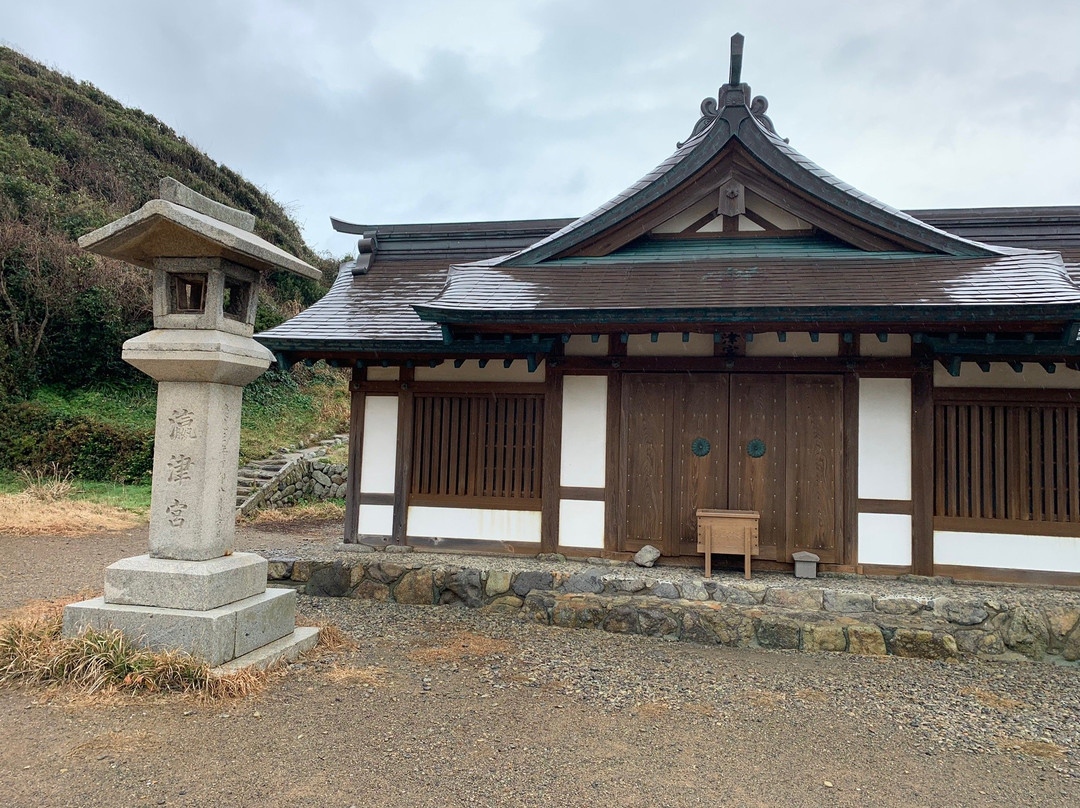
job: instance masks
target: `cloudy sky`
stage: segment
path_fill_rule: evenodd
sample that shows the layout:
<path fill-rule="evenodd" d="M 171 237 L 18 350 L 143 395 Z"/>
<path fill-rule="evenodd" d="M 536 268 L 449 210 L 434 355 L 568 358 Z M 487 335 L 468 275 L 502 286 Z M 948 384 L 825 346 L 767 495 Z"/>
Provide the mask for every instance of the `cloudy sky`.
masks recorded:
<path fill-rule="evenodd" d="M 269 191 L 295 215 L 312 246 L 341 255 L 351 249 L 352 238 L 332 233 L 329 216 L 367 224 L 582 215 L 636 180 L 668 155 L 693 127 L 700 102 L 726 80 L 729 36 L 738 29 L 746 36 L 743 78 L 768 101 L 776 127 L 796 148 L 846 181 L 897 207 L 1080 204 L 1080 3 L 1072 0 L 862 0 L 858 2 L 645 0 L 253 0 L 158 2 L 0 0 L 0 38 L 32 57 L 157 116 L 215 158 Z"/>

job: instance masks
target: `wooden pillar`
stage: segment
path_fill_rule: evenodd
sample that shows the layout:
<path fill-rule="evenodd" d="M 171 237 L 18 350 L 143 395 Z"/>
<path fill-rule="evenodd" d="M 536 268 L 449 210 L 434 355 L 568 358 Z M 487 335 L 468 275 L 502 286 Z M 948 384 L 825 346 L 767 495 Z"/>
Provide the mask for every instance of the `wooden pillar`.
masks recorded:
<path fill-rule="evenodd" d="M 563 375 L 561 367 L 548 364 L 545 370 L 544 418 L 543 431 L 542 475 L 541 552 L 555 552 L 558 544 L 560 497 L 562 421 L 563 401 Z"/>
<path fill-rule="evenodd" d="M 921 575 L 934 575 L 933 519 L 934 453 L 933 376 L 932 369 L 916 371 L 912 379 L 912 564 L 914 574 Z"/>
<path fill-rule="evenodd" d="M 850 565 L 857 564 L 858 532 L 858 470 L 859 448 L 859 378 L 857 374 L 849 373 L 844 375 L 843 400 L 843 480 L 838 489 L 843 499 L 843 542 L 840 563 Z"/>
<path fill-rule="evenodd" d="M 399 378 L 401 383 L 398 395 L 398 417 L 394 495 L 393 502 L 393 523 L 392 544 L 406 544 L 407 519 L 409 494 L 411 484 L 411 468 L 413 449 L 413 428 L 414 396 L 413 391 L 414 369 L 401 367 Z"/>
<path fill-rule="evenodd" d="M 621 440 L 622 372 L 612 371 L 608 373 L 606 434 L 605 505 L 605 552 L 616 552 L 622 547 L 621 535 L 625 527 L 625 481 L 622 477 L 620 454 Z"/>
<path fill-rule="evenodd" d="M 359 524 L 359 511 L 361 496 L 361 477 L 364 423 L 366 400 L 363 384 L 366 378 L 366 369 L 354 367 L 349 385 L 350 393 L 350 412 L 346 507 L 343 542 L 348 543 L 358 542 Z"/>

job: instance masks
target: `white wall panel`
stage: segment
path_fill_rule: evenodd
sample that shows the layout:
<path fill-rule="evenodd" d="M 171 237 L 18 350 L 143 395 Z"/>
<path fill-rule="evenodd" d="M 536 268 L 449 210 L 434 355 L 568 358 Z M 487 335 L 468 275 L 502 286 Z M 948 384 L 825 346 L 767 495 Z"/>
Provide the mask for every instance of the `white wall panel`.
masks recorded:
<path fill-rule="evenodd" d="M 858 494 L 860 498 L 910 500 L 912 495 L 911 474 L 911 383 L 909 379 L 878 379 L 866 378 L 859 381 L 859 421 Z"/>
<path fill-rule="evenodd" d="M 859 353 L 863 356 L 881 357 L 910 356 L 911 352 L 911 336 L 906 334 L 891 334 L 887 336 L 887 341 L 883 343 L 878 339 L 876 334 L 862 334 L 860 338 L 860 346 Z"/>
<path fill-rule="evenodd" d="M 394 493 L 397 436 L 398 400 L 396 396 L 381 396 L 367 395 L 365 403 L 361 475 L 361 493 Z"/>
<path fill-rule="evenodd" d="M 984 373 L 976 364 L 969 362 L 962 363 L 960 376 L 952 377 L 940 363 L 934 363 L 934 385 L 941 387 L 984 387 L 1080 389 L 1080 371 L 1070 370 L 1060 363 L 1056 364 L 1056 371 L 1052 374 L 1046 372 L 1040 364 L 1024 363 L 1021 373 L 1016 373 L 1007 363 L 991 363 L 989 372 Z"/>
<path fill-rule="evenodd" d="M 778 333 L 772 332 L 754 334 L 753 339 L 746 342 L 746 356 L 784 357 L 804 357 L 837 356 L 839 348 L 839 334 L 819 334 L 819 342 L 813 342 L 808 332 L 788 332 L 784 342 L 780 342 Z"/>
<path fill-rule="evenodd" d="M 578 376 L 566 375 L 563 380 L 563 398 L 561 464 L 560 480 L 562 486 L 587 487 L 601 487 L 605 486 L 607 422 L 607 376 Z"/>
<path fill-rule="evenodd" d="M 393 505 L 381 505 L 361 504 L 359 510 L 359 524 L 358 533 L 362 535 L 381 536 L 390 536 L 393 531 Z"/>
<path fill-rule="evenodd" d="M 714 342 L 712 334 L 690 333 L 688 342 L 683 342 L 681 333 L 659 333 L 656 342 L 652 342 L 650 334 L 633 334 L 629 336 L 627 344 L 627 356 L 712 356 Z"/>
<path fill-rule="evenodd" d="M 466 360 L 460 368 L 455 368 L 452 361 L 447 361 L 433 368 L 422 366 L 415 368 L 415 380 L 420 381 L 480 382 L 510 382 L 541 383 L 545 381 L 546 364 L 542 361 L 534 372 L 529 372 L 527 361 L 523 359 L 515 360 L 509 368 L 504 368 L 502 359 L 491 359 L 483 369 L 479 365 L 479 360 Z"/>
<path fill-rule="evenodd" d="M 1080 538 L 1075 538 L 986 533 L 934 531 L 934 564 L 969 566 L 1080 573 Z"/>
<path fill-rule="evenodd" d="M 564 347 L 564 354 L 568 356 L 603 356 L 607 354 L 609 345 L 609 335 L 600 335 L 598 341 L 594 343 L 589 335 L 572 334 L 569 341 Z"/>
<path fill-rule="evenodd" d="M 857 559 L 859 564 L 875 564 L 908 566 L 911 564 L 912 522 L 910 515 L 859 513 L 858 518 L 858 540 Z"/>
<path fill-rule="evenodd" d="M 419 506 L 410 506 L 408 510 L 407 535 L 421 537 L 540 542 L 541 513 L 537 511 L 511 510 L 496 510 Z"/>
<path fill-rule="evenodd" d="M 564 547 L 594 548 L 599 549 L 604 548 L 605 503 L 601 501 L 591 501 L 562 499 L 560 503 L 559 518 L 559 546 Z"/>

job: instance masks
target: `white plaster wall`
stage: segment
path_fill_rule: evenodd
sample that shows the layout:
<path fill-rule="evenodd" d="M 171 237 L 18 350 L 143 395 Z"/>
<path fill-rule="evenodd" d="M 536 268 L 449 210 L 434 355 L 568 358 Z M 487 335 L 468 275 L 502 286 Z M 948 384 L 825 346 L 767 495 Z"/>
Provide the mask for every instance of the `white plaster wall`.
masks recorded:
<path fill-rule="evenodd" d="M 713 334 L 689 333 L 689 341 L 683 342 L 681 333 L 659 333 L 656 342 L 652 342 L 650 334 L 629 334 L 627 345 L 627 356 L 713 356 Z"/>
<path fill-rule="evenodd" d="M 508 541 L 540 542 L 541 511 L 509 510 L 496 510 L 419 506 L 409 506 L 406 532 L 410 536 L 440 538 L 480 539 Z"/>
<path fill-rule="evenodd" d="M 911 336 L 906 334 L 887 334 L 887 341 L 883 343 L 879 340 L 876 334 L 860 334 L 859 355 L 874 357 L 905 357 L 911 355 Z"/>
<path fill-rule="evenodd" d="M 912 562 L 911 554 L 912 534 L 912 519 L 910 515 L 859 513 L 858 518 L 858 536 L 857 559 L 859 564 L 873 564 L 909 566 Z"/>
<path fill-rule="evenodd" d="M 399 379 L 400 372 L 398 367 L 390 367 L 384 368 L 379 366 L 367 367 L 367 380 L 372 381 L 395 381 Z"/>
<path fill-rule="evenodd" d="M 478 360 L 466 360 L 460 368 L 455 368 L 452 361 L 444 362 L 434 368 L 423 366 L 415 368 L 415 380 L 420 381 L 481 382 L 512 382 L 541 383 L 545 381 L 546 364 L 542 361 L 534 372 L 529 372 L 526 359 L 515 360 L 509 369 L 504 367 L 502 359 L 491 359 L 484 368 L 480 368 Z"/>
<path fill-rule="evenodd" d="M 393 531 L 393 505 L 381 505 L 361 504 L 359 510 L 359 522 L 358 533 L 362 535 L 381 536 L 390 536 Z"/>
<path fill-rule="evenodd" d="M 1080 573 L 1080 538 L 941 531 L 934 531 L 934 564 L 969 566 Z"/>
<path fill-rule="evenodd" d="M 593 343 L 589 335 L 571 335 L 569 342 L 564 345 L 564 354 L 568 356 L 602 356 L 607 354 L 609 345 L 609 339 L 608 335 L 601 335 L 597 342 Z"/>
<path fill-rule="evenodd" d="M 364 425 L 360 489 L 364 493 L 394 493 L 397 437 L 398 403 L 397 396 L 376 396 L 368 395 L 365 400 Z"/>
<path fill-rule="evenodd" d="M 976 364 L 968 362 L 962 363 L 960 376 L 952 377 L 940 363 L 935 362 L 934 371 L 934 385 L 942 387 L 982 387 L 1080 389 L 1080 371 L 1069 370 L 1061 363 L 1057 363 L 1055 373 L 1049 374 L 1040 365 L 1024 362 L 1022 373 L 1017 373 L 1006 363 L 991 363 L 989 372 L 984 373 Z"/>
<path fill-rule="evenodd" d="M 812 342 L 809 332 L 787 332 L 785 342 L 780 342 L 778 334 L 774 332 L 754 334 L 753 339 L 746 341 L 746 356 L 784 357 L 803 357 L 836 356 L 839 350 L 839 334 L 820 334 L 818 343 Z"/>
<path fill-rule="evenodd" d="M 606 454 L 607 376 L 578 376 L 566 375 L 563 380 L 562 444 L 560 482 L 564 486 L 587 487 L 601 487 L 605 486 Z"/>
<path fill-rule="evenodd" d="M 880 379 L 866 378 L 859 381 L 859 425 L 858 494 L 860 498 L 877 499 L 910 500 L 912 495 L 911 440 L 911 383 L 909 379 Z"/>
<path fill-rule="evenodd" d="M 592 501 L 564 499 L 560 501 L 559 518 L 559 545 L 563 547 L 593 548 L 600 549 L 604 548 L 605 503 L 601 501 Z"/>

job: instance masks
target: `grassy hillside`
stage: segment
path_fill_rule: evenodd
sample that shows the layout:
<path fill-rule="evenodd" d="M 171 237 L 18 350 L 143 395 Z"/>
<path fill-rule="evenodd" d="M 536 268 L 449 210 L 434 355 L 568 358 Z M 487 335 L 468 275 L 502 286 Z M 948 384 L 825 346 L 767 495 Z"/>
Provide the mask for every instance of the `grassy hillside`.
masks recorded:
<path fill-rule="evenodd" d="M 260 327 L 268 327 L 317 300 L 332 281 L 334 262 L 318 257 L 305 245 L 297 226 L 277 202 L 239 174 L 209 158 L 152 115 L 122 105 L 92 85 L 57 73 L 10 49 L 0 48 L 0 335 L 0 388 L 26 395 L 39 383 L 78 385 L 130 374 L 118 357 L 122 340 L 148 328 L 150 313 L 148 272 L 79 252 L 73 241 L 79 236 L 137 208 L 155 195 L 159 178 L 170 175 L 208 197 L 256 215 L 256 234 L 325 270 L 321 284 L 281 273 L 272 276 L 261 294 Z"/>
<path fill-rule="evenodd" d="M 314 255 L 286 211 L 259 187 L 207 156 L 151 115 L 122 105 L 92 85 L 55 72 L 10 49 L 0 48 L 0 468 L 58 462 L 90 479 L 134 480 L 144 477 L 153 433 L 154 384 L 120 360 L 122 341 L 151 327 L 149 272 L 78 251 L 76 237 L 132 211 L 156 195 L 159 178 L 169 175 L 208 197 L 256 215 L 256 234 L 324 270 L 324 279 L 318 283 L 283 273 L 271 275 L 261 290 L 257 329 L 268 328 L 316 301 L 332 283 L 336 262 Z M 245 393 L 243 453 L 254 457 L 279 445 L 340 430 L 347 415 L 346 393 L 339 373 L 327 370 L 267 375 Z"/>

